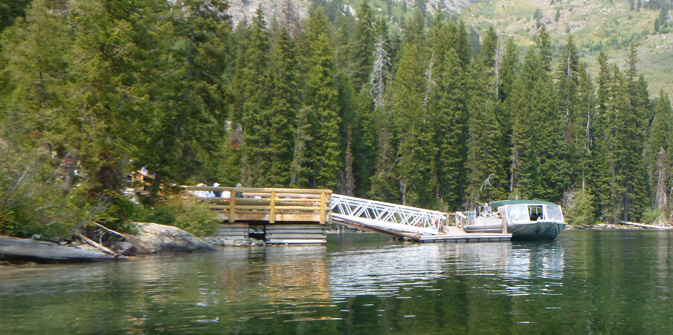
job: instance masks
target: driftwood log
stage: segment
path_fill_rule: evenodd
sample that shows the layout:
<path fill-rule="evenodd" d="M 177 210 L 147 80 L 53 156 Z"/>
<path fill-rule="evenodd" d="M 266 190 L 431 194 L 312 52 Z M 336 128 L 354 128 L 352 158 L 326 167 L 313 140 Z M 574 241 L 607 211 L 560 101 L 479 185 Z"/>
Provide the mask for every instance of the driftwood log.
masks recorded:
<path fill-rule="evenodd" d="M 43 263 L 58 263 L 81 262 L 87 262 L 120 259 L 124 259 L 124 257 L 117 257 L 93 250 L 82 249 L 60 246 L 54 243 L 23 239 L 5 238 L 0 236 L 0 260 L 4 260 L 12 262 L 24 262 L 29 261 Z"/>

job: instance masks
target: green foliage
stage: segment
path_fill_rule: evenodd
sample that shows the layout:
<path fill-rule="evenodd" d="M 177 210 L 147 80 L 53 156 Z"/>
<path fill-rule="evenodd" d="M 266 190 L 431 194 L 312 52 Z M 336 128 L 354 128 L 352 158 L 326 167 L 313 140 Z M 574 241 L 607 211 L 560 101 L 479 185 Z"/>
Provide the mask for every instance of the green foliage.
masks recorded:
<path fill-rule="evenodd" d="M 593 201 L 591 193 L 583 190 L 575 191 L 570 194 L 572 200 L 570 203 L 566 203 L 564 208 L 566 221 L 570 224 L 575 225 L 589 225 L 595 223 L 594 216 L 594 210 L 592 205 Z"/>
<path fill-rule="evenodd" d="M 24 16 L 26 7 L 30 2 L 30 0 L 0 0 L 0 32 L 2 32 L 6 27 L 10 26 L 14 23 L 16 19 Z"/>
<path fill-rule="evenodd" d="M 193 235 L 201 237 L 213 234 L 219 226 L 219 221 L 214 217 L 207 203 L 188 200 L 172 199 L 162 204 L 151 207 L 137 207 L 131 215 L 131 220 L 139 222 L 150 222 L 177 227 L 186 231 Z"/>
<path fill-rule="evenodd" d="M 337 181 L 340 164 L 340 149 L 339 129 L 340 119 L 338 103 L 338 89 L 336 81 L 335 59 L 332 48 L 328 38 L 328 23 L 320 7 L 309 18 L 307 34 L 310 41 L 310 52 L 306 59 L 308 69 L 306 81 L 305 102 L 308 109 L 307 118 L 307 132 L 310 138 L 306 145 L 306 154 L 304 163 L 308 183 L 307 187 L 335 189 L 337 185 Z"/>
<path fill-rule="evenodd" d="M 0 234 L 22 237 L 30 237 L 36 234 L 39 239 L 48 240 L 70 239 L 76 231 L 77 225 L 86 220 L 87 208 L 78 206 L 79 198 L 72 195 L 64 196 L 60 174 L 55 174 L 51 164 L 54 163 L 44 151 L 38 148 L 24 147 L 19 148 L 16 138 L 23 135 L 0 126 L 3 136 L 0 136 L 0 166 Z M 5 137 L 9 133 L 13 133 L 13 137 Z"/>

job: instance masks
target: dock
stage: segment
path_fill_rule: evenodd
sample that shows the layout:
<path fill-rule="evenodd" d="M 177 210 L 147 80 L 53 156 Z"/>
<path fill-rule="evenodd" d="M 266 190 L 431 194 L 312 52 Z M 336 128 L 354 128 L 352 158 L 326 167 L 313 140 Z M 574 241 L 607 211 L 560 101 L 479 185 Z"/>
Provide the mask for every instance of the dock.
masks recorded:
<path fill-rule="evenodd" d="M 190 196 L 208 204 L 221 223 L 215 237 L 226 239 L 241 239 L 256 238 L 272 245 L 301 244 L 326 244 L 326 224 L 333 223 L 388 235 L 401 240 L 423 243 L 460 243 L 509 241 L 511 236 L 504 227 L 502 232 L 491 232 L 469 233 L 462 229 L 458 221 L 450 219 L 451 213 L 447 213 L 419 208 L 335 194 L 331 190 L 321 189 L 253 188 L 201 186 L 183 186 L 183 190 Z"/>
<path fill-rule="evenodd" d="M 339 195 L 332 195 L 332 221 L 347 226 L 367 231 L 375 232 L 395 237 L 401 240 L 423 243 L 460 243 L 483 242 L 498 242 L 511 240 L 511 234 L 507 233 L 505 225 L 502 232 L 474 233 L 468 233 L 462 229 L 456 220 L 450 220 L 451 214 L 442 212 L 389 203 Z"/>
<path fill-rule="evenodd" d="M 217 218 L 221 223 L 214 237 L 226 239 L 241 239 L 256 238 L 264 241 L 268 244 L 326 244 L 326 225 L 330 219 L 330 209 L 329 204 L 332 191 L 324 189 L 255 188 L 200 186 L 183 186 L 186 195 L 194 197 L 199 201 L 207 203 Z"/>

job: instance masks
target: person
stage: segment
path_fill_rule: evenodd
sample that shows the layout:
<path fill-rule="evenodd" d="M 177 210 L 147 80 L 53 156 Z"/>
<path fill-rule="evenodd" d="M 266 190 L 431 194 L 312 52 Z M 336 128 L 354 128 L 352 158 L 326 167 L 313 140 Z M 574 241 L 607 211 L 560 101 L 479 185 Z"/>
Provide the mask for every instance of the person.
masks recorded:
<path fill-rule="evenodd" d="M 491 208 L 489 204 L 488 203 L 484 203 L 484 211 L 486 215 L 492 214 L 491 213 Z"/>
<path fill-rule="evenodd" d="M 194 192 L 197 197 L 207 197 L 208 195 L 208 191 L 198 190 Z M 206 186 L 204 183 L 200 183 L 196 185 L 199 187 Z"/>
<path fill-rule="evenodd" d="M 236 198 L 242 198 L 243 196 L 242 192 L 236 192 L 235 195 Z M 242 184 L 240 183 L 239 182 L 236 186 L 236 188 L 242 188 Z"/>
<path fill-rule="evenodd" d="M 213 194 L 214 192 L 214 197 L 220 198 L 222 195 L 222 191 L 214 191 Z M 219 187 L 220 185 L 219 183 L 215 183 L 214 182 L 213 187 Z"/>

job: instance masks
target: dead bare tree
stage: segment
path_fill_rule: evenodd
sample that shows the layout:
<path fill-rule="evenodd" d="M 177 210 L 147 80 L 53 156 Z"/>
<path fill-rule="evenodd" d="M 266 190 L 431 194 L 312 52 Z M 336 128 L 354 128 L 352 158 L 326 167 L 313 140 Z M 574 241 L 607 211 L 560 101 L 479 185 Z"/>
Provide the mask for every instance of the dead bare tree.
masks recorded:
<path fill-rule="evenodd" d="M 387 52 L 384 47 L 385 39 L 384 35 L 377 38 L 376 46 L 374 52 L 374 59 L 372 71 L 370 75 L 370 83 L 371 95 L 376 109 L 384 107 L 384 98 L 386 75 L 392 65 Z"/>

